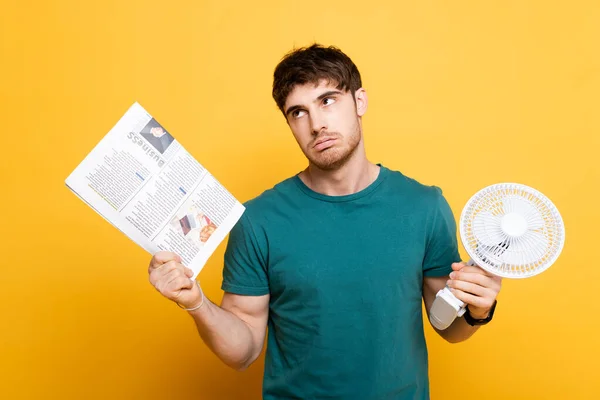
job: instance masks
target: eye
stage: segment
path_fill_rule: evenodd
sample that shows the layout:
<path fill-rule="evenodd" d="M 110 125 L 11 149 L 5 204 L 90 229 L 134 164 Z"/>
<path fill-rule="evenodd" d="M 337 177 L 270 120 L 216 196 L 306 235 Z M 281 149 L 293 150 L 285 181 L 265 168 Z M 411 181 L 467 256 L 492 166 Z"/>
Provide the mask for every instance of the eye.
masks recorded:
<path fill-rule="evenodd" d="M 305 114 L 307 112 L 303 110 L 297 109 L 298 110 L 294 110 L 291 114 L 292 118 L 296 118 L 295 119 L 299 118 Z"/>
<path fill-rule="evenodd" d="M 323 99 L 323 104 L 326 106 L 328 106 L 334 103 L 335 103 L 336 100 L 332 97 L 327 97 Z"/>

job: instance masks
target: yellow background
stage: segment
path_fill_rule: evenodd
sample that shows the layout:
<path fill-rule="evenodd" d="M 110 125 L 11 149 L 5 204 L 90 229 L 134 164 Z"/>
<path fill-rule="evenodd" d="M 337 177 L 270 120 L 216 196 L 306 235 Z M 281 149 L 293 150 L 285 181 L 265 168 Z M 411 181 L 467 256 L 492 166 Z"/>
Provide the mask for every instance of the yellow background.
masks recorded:
<path fill-rule="evenodd" d="M 304 159 L 270 95 L 273 68 L 287 50 L 316 41 L 340 46 L 358 65 L 371 102 L 364 123 L 369 158 L 424 182 L 441 186 L 457 217 L 470 196 L 486 185 L 510 180 L 533 186 L 551 198 L 566 222 L 566 246 L 557 263 L 545 273 L 529 280 L 505 280 L 494 322 L 465 343 L 449 345 L 427 328 L 433 399 L 596 399 L 600 390 L 598 323 L 600 268 L 598 260 L 600 213 L 598 203 L 600 128 L 600 5 L 594 1 L 536 1 L 266 2 L 181 1 L 158 2 L 3 1 L 0 13 L 0 85 L 2 270 L 0 276 L 0 398 L 251 399 L 260 398 L 263 358 L 243 374 L 226 369 L 198 339 L 192 319 L 149 286 L 146 269 L 150 256 L 96 214 L 65 187 L 63 181 L 135 100 L 139 102 L 242 202 L 305 167 Z M 199 276 L 205 291 L 216 303 L 219 299 L 224 242 Z"/>

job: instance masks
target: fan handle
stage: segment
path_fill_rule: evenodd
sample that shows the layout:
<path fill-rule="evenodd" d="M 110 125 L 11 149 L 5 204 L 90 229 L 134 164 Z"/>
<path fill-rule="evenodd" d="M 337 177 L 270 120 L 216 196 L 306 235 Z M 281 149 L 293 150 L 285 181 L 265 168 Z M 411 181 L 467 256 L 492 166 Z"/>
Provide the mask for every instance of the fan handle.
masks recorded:
<path fill-rule="evenodd" d="M 430 312 L 430 322 L 437 330 L 444 330 L 448 328 L 457 317 L 462 317 L 466 310 L 466 304 L 460 300 L 453 294 L 448 286 L 446 286 L 437 293 Z M 476 265 L 472 259 L 466 264 L 470 267 Z"/>

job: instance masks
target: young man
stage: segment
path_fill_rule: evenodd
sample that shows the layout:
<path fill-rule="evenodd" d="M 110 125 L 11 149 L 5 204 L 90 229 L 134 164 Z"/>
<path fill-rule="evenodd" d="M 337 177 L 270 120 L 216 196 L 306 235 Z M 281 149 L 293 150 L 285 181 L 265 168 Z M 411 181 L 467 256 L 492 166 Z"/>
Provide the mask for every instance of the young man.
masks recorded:
<path fill-rule="evenodd" d="M 367 110 L 367 93 L 362 87 L 359 71 L 351 60 L 337 48 L 314 45 L 288 53 L 274 71 L 273 96 L 309 163 L 306 169 L 246 203 L 246 211 L 231 232 L 226 252 L 222 288 L 225 292 L 220 308 L 205 298 L 198 284 L 190 280 L 192 272 L 180 264 L 180 258 L 172 253 L 158 252 L 149 263 L 150 282 L 164 295 L 189 310 L 205 343 L 226 364 L 238 370 L 246 369 L 261 353 L 267 328 L 268 332 L 263 388 L 264 399 L 429 399 L 427 353 L 423 330 L 422 298 L 428 314 L 438 290 L 449 284 L 458 298 L 468 304 L 470 315 L 475 319 L 486 319 L 494 303 L 502 282 L 478 267 L 459 263 L 455 220 L 439 188 L 424 185 L 384 166 L 368 161 L 364 148 L 361 118 Z M 459 317 L 449 328 L 438 333 L 451 343 L 468 339 L 478 329 Z"/>

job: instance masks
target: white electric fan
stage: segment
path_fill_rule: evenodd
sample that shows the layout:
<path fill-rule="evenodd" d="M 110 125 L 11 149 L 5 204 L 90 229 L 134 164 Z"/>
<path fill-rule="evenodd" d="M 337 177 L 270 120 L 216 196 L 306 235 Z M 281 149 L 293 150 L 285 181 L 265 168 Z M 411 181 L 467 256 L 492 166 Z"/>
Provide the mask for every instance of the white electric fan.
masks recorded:
<path fill-rule="evenodd" d="M 564 247 L 565 232 L 562 218 L 554 204 L 540 192 L 525 185 L 513 183 L 501 183 L 486 187 L 478 192 L 468 201 L 461 214 L 459 228 L 462 243 L 471 259 L 467 265 L 477 265 L 495 275 L 507 278 L 526 278 L 539 274 L 551 266 L 556 260 Z M 433 326 L 440 330 L 444 330 L 458 317 L 463 316 L 467 306 L 454 296 L 448 287 L 438 291 L 430 313 L 430 320 Z"/>

